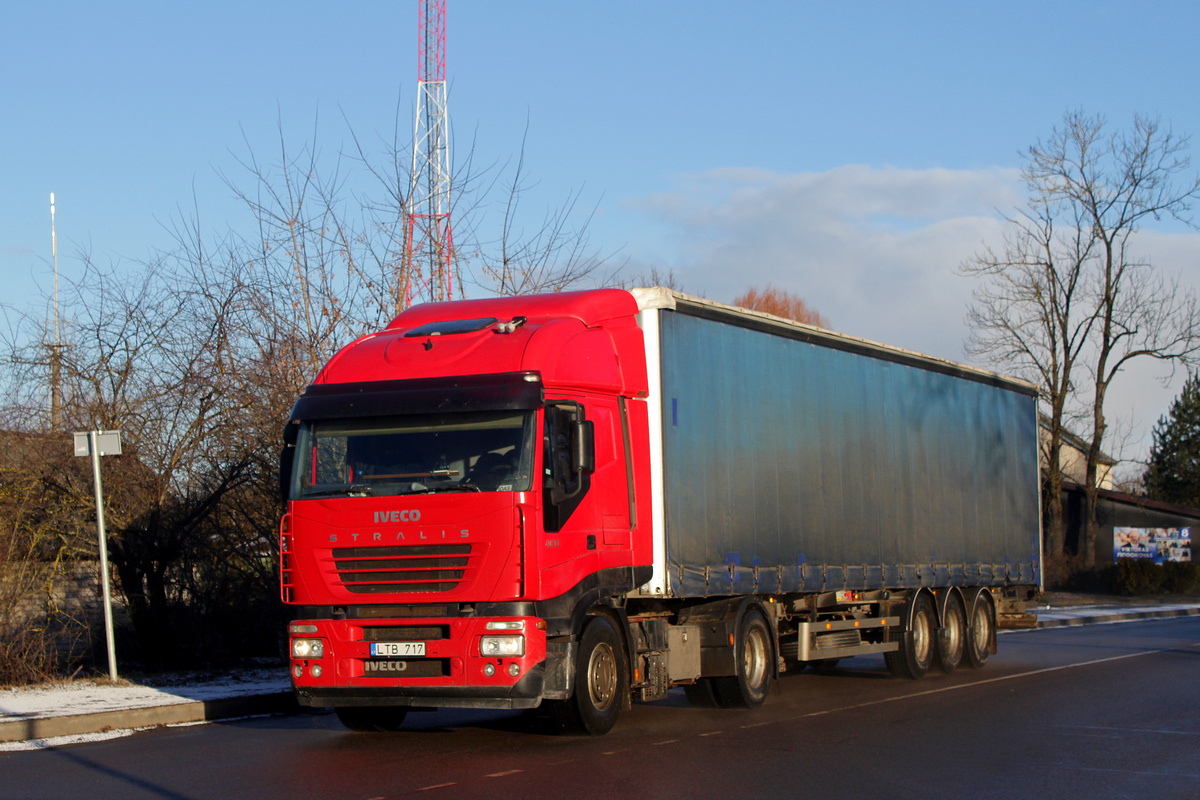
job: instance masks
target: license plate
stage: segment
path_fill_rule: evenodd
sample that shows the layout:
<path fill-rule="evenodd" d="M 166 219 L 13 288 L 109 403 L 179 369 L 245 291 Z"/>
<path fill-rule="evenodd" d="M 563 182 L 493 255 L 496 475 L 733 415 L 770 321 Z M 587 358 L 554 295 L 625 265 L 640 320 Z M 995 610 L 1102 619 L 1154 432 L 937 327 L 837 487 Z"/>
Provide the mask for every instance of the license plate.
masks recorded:
<path fill-rule="evenodd" d="M 426 642 L 370 642 L 370 656 L 375 657 L 426 657 Z"/>

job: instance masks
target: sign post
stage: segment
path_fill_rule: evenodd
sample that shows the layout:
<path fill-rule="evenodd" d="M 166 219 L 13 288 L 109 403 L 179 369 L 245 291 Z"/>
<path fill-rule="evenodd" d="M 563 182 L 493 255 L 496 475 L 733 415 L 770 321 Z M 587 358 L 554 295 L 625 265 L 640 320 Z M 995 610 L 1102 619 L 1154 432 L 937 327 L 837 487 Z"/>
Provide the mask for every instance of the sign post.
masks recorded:
<path fill-rule="evenodd" d="M 121 455 L 120 431 L 74 432 L 74 448 L 76 457 L 91 457 L 93 471 L 99 542 L 100 566 L 106 634 L 108 666 L 110 679 L 115 681 L 117 677 L 116 657 L 107 551 L 106 534 L 100 461 L 101 455 Z"/>

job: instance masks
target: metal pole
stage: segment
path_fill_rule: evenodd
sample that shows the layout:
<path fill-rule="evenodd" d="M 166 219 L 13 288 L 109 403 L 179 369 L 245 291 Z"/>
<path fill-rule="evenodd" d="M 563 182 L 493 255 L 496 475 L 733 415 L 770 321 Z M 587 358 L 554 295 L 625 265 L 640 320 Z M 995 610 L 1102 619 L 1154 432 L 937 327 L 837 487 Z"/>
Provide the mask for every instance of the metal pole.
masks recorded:
<path fill-rule="evenodd" d="M 117 680 L 117 672 L 114 633 L 107 552 L 105 518 L 104 513 L 98 437 L 99 431 L 88 432 L 89 446 L 93 467 L 99 542 L 100 566 L 104 608 L 109 676 L 112 681 Z"/>

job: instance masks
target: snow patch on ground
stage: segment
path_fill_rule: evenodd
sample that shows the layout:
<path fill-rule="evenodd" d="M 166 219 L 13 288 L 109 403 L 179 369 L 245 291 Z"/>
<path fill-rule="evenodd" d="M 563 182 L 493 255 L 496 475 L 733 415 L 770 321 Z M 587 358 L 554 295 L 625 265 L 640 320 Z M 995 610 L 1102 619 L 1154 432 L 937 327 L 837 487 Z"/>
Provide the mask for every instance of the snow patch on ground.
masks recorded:
<path fill-rule="evenodd" d="M 286 691 L 291 688 L 287 671 L 281 667 L 217 675 L 197 673 L 147 679 L 136 682 L 121 680 L 114 682 L 104 679 L 79 680 L 0 690 L 0 723 L 12 721 L 160 706 Z"/>

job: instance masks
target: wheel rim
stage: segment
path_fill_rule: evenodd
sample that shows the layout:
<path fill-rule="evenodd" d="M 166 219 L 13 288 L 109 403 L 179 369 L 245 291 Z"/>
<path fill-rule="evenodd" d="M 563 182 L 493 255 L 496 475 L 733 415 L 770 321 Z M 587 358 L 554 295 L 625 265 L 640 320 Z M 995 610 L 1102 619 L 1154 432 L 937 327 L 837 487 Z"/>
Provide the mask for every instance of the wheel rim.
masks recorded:
<path fill-rule="evenodd" d="M 618 680 L 618 670 L 615 653 L 608 643 L 600 643 L 593 651 L 588 664 L 587 687 L 593 707 L 602 712 L 608 710 L 615 698 Z"/>
<path fill-rule="evenodd" d="M 756 626 L 748 630 L 743 653 L 743 673 L 748 687 L 756 691 L 762 686 L 765 681 L 767 658 L 767 643 L 762 629 Z"/>
<path fill-rule="evenodd" d="M 923 664 L 929 660 L 932 641 L 930 619 L 928 613 L 922 609 L 915 616 L 913 622 L 914 646 L 914 654 L 917 661 Z"/>
<path fill-rule="evenodd" d="M 962 638 L 964 625 L 961 611 L 956 602 L 952 601 L 947 607 L 946 617 L 948 634 L 947 650 L 952 657 L 960 653 L 962 645 Z"/>
<path fill-rule="evenodd" d="M 990 617 L 986 605 L 982 603 L 977 603 L 975 609 L 972 620 L 971 638 L 975 643 L 976 648 L 981 652 L 986 648 L 990 638 Z"/>

